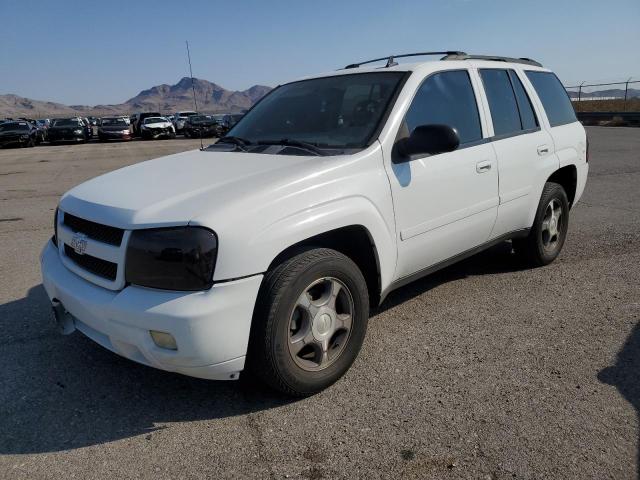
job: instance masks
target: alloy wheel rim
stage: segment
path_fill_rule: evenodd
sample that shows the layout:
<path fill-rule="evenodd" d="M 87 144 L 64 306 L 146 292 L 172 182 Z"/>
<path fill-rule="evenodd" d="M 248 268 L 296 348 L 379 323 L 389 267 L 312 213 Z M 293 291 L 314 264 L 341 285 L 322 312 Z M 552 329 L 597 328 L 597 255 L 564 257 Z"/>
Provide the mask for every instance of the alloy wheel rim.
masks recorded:
<path fill-rule="evenodd" d="M 307 371 L 317 371 L 324 370 L 336 361 L 343 353 L 351 333 L 354 311 L 354 303 L 352 294 L 343 282 L 333 277 L 324 277 L 315 281 L 305 288 L 296 301 L 289 318 L 288 333 L 288 344 L 289 352 L 296 365 Z"/>
<path fill-rule="evenodd" d="M 564 221 L 564 217 L 562 207 L 559 201 L 555 198 L 550 201 L 545 210 L 543 218 L 541 232 L 543 248 L 546 250 L 554 250 L 557 248 L 562 232 Z"/>

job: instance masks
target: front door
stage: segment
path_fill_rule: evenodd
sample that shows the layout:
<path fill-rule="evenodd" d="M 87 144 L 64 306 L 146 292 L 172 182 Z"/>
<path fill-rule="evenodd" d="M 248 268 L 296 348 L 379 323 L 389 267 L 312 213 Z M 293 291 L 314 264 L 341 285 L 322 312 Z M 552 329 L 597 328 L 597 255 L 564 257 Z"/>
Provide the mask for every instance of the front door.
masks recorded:
<path fill-rule="evenodd" d="M 388 167 L 394 204 L 398 242 L 398 259 L 396 278 L 400 279 L 467 251 L 487 241 L 495 221 L 498 203 L 498 174 L 494 149 L 483 138 L 477 98 L 468 70 L 450 70 L 429 75 L 419 88 L 404 118 L 399 137 L 408 135 L 417 125 L 444 124 L 456 128 L 460 137 L 460 147 L 455 151 L 436 155 L 418 156 L 405 163 L 393 163 Z"/>

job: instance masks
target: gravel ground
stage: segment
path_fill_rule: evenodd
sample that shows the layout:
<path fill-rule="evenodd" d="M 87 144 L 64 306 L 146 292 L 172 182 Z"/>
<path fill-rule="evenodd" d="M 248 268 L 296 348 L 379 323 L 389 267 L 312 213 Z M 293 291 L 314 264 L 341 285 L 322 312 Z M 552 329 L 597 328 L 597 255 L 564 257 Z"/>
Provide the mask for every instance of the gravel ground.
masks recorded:
<path fill-rule="evenodd" d="M 352 369 L 333 387 L 311 398 L 291 402 L 246 380 L 234 383 L 201 381 L 141 366 L 110 353 L 79 334 L 59 336 L 50 320 L 48 303 L 40 282 L 38 254 L 52 232 L 51 219 L 59 195 L 80 181 L 127 164 L 195 147 L 200 142 L 187 140 L 101 144 L 0 151 L 0 478 L 293 478 L 576 479 L 633 478 L 637 476 L 640 361 L 640 129 L 590 127 L 591 170 L 585 195 L 572 213 L 569 237 L 560 258 L 548 267 L 524 271 L 512 257 L 507 243 L 394 292 L 373 316 L 363 350 Z"/>

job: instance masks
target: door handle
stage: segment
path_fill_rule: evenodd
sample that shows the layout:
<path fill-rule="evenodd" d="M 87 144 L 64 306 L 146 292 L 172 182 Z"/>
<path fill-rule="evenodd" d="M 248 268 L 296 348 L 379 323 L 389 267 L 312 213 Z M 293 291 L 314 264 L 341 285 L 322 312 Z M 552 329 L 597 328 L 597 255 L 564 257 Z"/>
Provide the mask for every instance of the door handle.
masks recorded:
<path fill-rule="evenodd" d="M 549 149 L 548 145 L 541 145 L 537 147 L 537 151 L 538 155 L 542 156 L 547 154 L 549 153 Z"/>
<path fill-rule="evenodd" d="M 492 165 L 491 161 L 481 161 L 476 164 L 476 169 L 477 173 L 484 173 L 490 171 L 492 167 Z"/>

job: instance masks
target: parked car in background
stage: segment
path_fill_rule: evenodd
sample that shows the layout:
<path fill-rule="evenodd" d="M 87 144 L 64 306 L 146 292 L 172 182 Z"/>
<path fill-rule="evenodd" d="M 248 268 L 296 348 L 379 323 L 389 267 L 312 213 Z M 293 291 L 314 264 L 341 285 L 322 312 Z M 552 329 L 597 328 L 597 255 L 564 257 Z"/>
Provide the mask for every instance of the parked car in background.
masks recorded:
<path fill-rule="evenodd" d="M 100 119 L 98 127 L 98 138 L 100 141 L 115 140 L 130 140 L 132 136 L 129 125 L 123 117 L 105 117 Z"/>
<path fill-rule="evenodd" d="M 33 147 L 38 143 L 38 129 L 31 123 L 24 120 L 18 121 L 6 121 L 0 124 L 0 147 L 10 146 Z"/>
<path fill-rule="evenodd" d="M 30 118 L 25 117 L 21 117 L 16 120 L 21 121 L 25 121 L 31 124 L 37 130 L 36 135 L 36 144 L 40 144 L 41 142 L 45 141 L 46 137 L 46 129 L 42 126 L 38 124 L 37 120 Z"/>
<path fill-rule="evenodd" d="M 225 115 L 225 119 L 224 120 L 227 128 L 230 129 L 235 126 L 238 122 L 244 115 L 245 114 L 227 114 L 229 115 Z"/>
<path fill-rule="evenodd" d="M 44 132 L 44 140 L 46 141 L 48 138 L 48 129 L 51 123 L 50 119 L 37 119 L 36 122 L 37 126 L 43 130 Z"/>
<path fill-rule="evenodd" d="M 187 118 L 191 116 L 198 115 L 198 113 L 194 111 L 182 111 L 174 113 L 173 123 L 176 133 L 182 133 Z"/>
<path fill-rule="evenodd" d="M 185 137 L 191 137 L 195 138 L 206 137 L 217 137 L 221 136 L 224 130 L 221 124 L 211 115 L 195 115 L 188 117 L 184 125 L 183 132 Z"/>
<path fill-rule="evenodd" d="M 84 125 L 85 131 L 86 131 L 87 139 L 91 139 L 93 136 L 93 127 L 89 119 L 85 117 L 82 117 L 81 119 Z"/>
<path fill-rule="evenodd" d="M 174 138 L 176 137 L 174 126 L 165 117 L 157 116 L 155 117 L 146 117 L 143 121 L 143 123 L 140 129 L 142 138 L 147 139 Z"/>
<path fill-rule="evenodd" d="M 75 117 L 68 118 L 54 119 L 48 130 L 48 140 L 50 144 L 54 145 L 58 143 L 65 142 L 83 143 L 88 140 L 87 127 L 81 118 Z"/>
<path fill-rule="evenodd" d="M 134 136 L 141 136 L 141 128 L 146 118 L 155 117 L 163 117 L 159 112 L 141 112 L 139 113 L 135 113 L 131 118 L 131 123 Z"/>

